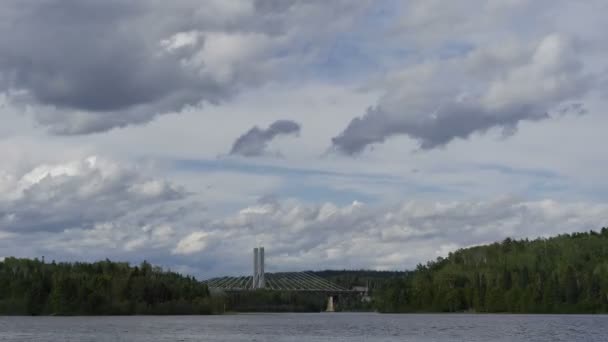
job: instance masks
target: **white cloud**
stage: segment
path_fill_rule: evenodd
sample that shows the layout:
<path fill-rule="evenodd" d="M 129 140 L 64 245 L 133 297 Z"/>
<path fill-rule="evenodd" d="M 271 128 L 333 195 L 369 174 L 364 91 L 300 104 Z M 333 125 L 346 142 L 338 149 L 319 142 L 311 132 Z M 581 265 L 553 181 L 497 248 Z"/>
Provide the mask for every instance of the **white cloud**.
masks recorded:
<path fill-rule="evenodd" d="M 208 245 L 209 234 L 205 232 L 194 232 L 179 241 L 177 245 L 173 250 L 172 253 L 177 254 L 191 254 L 200 252 L 204 250 Z"/>
<path fill-rule="evenodd" d="M 0 247 L 9 255 L 43 255 L 57 259 L 73 259 L 86 254 L 92 260 L 106 256 L 121 260 L 139 261 L 143 259 L 154 260 L 163 265 L 186 267 L 198 276 L 233 274 L 249 274 L 251 248 L 259 244 L 266 246 L 269 272 L 277 271 L 336 268 L 409 269 L 420 263 L 446 254 L 458 248 L 499 241 L 507 237 L 520 238 L 546 237 L 562 233 L 600 229 L 608 219 L 608 205 L 582 202 L 566 202 L 551 200 L 530 201 L 509 197 L 483 201 L 434 201 L 414 200 L 388 205 L 369 205 L 357 202 L 342 206 L 331 203 L 310 204 L 294 200 L 277 200 L 245 207 L 232 214 L 215 219 L 195 213 L 201 209 L 194 203 L 187 211 L 169 215 L 163 214 L 171 211 L 171 201 L 156 207 L 152 210 L 159 212 L 156 217 L 145 211 L 135 214 L 101 220 L 90 229 L 80 228 L 41 231 L 35 234 L 27 231 L 18 231 L 1 236 Z"/>
<path fill-rule="evenodd" d="M 583 67 L 581 61 L 574 51 L 577 46 L 566 37 L 554 34 L 545 37 L 538 45 L 528 62 L 509 70 L 499 79 L 493 82 L 482 100 L 489 108 L 498 109 L 535 103 L 557 103 L 578 97 L 588 91 L 590 84 L 591 76 L 581 72 Z"/>
<path fill-rule="evenodd" d="M 160 41 L 161 46 L 171 53 L 185 47 L 195 46 L 198 42 L 201 37 L 200 33 L 196 31 L 190 31 L 186 32 L 179 32 L 168 38 Z"/>
<path fill-rule="evenodd" d="M 123 166 L 113 161 L 93 156 L 76 161 L 54 164 L 42 164 L 22 174 L 13 174 L 3 177 L 3 192 L 0 196 L 0 229 L 18 232 L 48 230 L 54 231 L 75 228 L 92 228 L 96 223 L 118 218 L 157 204 L 185 198 L 183 190 L 165 181 L 150 179 L 138 173 L 136 168 Z"/>
<path fill-rule="evenodd" d="M 536 201 L 524 201 L 514 198 L 500 198 L 492 201 L 448 202 L 410 201 L 397 205 L 376 207 L 355 203 L 351 205 L 339 207 L 332 204 L 312 205 L 291 201 L 279 203 L 256 205 L 242 209 L 235 215 L 206 224 L 201 230 L 187 235 L 178 242 L 172 253 L 190 255 L 203 255 L 228 264 L 243 272 L 248 272 L 248 256 L 252 247 L 261 242 L 268 251 L 268 271 L 337 268 L 409 269 L 420 263 L 446 254 L 458 248 L 499 241 L 507 237 L 520 238 L 546 237 L 562 233 L 599 229 L 608 219 L 608 204 L 563 203 L 550 200 Z M 212 273 L 221 272 L 222 266 L 216 265 L 209 268 Z"/>

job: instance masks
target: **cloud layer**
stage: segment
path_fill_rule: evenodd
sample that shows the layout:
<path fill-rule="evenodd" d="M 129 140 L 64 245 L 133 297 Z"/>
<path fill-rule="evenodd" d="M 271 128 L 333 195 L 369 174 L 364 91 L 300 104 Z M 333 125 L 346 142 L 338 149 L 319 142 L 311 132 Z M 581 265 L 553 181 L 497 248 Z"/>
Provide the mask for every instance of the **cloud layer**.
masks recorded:
<path fill-rule="evenodd" d="M 98 258 L 106 255 L 129 260 L 162 260 L 163 264 L 202 276 L 249 273 L 250 247 L 262 243 L 268 250 L 268 271 L 341 268 L 408 269 L 421 262 L 441 256 L 459 248 L 501 240 L 507 237 L 531 238 L 600 228 L 608 222 L 608 205 L 579 202 L 559 202 L 551 200 L 527 201 L 511 197 L 480 201 L 434 201 L 412 200 L 390 205 L 369 205 L 358 202 L 347 205 L 338 205 L 333 203 L 311 204 L 292 199 L 267 199 L 222 217 L 209 217 L 201 205 L 191 201 L 162 181 L 142 181 L 140 176 L 88 159 L 82 161 L 53 166 L 42 166 L 23 176 L 13 190 L 24 184 L 13 196 L 3 199 L 0 245 L 6 253 L 17 255 L 24 253 L 13 246 L 28 246 L 28 252 L 55 258 L 80 258 L 86 250 L 87 258 Z M 140 180 L 126 186 L 120 179 Z M 39 192 L 38 186 L 45 186 L 44 192 Z M 79 184 L 77 192 L 73 183 Z"/>
<path fill-rule="evenodd" d="M 269 271 L 335 268 L 372 268 L 405 269 L 458 248 L 513 237 L 532 237 L 599 228 L 608 224 L 605 143 L 608 73 L 607 2 L 603 0 L 418 1 L 286 0 L 78 1 L 74 0 L 6 1 L 0 10 L 0 64 L 0 258 L 11 255 L 62 260 L 94 260 L 108 258 L 140 263 L 143 259 L 182 272 L 203 276 L 249 273 L 251 248 L 259 243 L 267 246 Z M 344 157 L 325 153 L 329 146 Z M 216 158 L 227 153 L 237 157 Z"/>

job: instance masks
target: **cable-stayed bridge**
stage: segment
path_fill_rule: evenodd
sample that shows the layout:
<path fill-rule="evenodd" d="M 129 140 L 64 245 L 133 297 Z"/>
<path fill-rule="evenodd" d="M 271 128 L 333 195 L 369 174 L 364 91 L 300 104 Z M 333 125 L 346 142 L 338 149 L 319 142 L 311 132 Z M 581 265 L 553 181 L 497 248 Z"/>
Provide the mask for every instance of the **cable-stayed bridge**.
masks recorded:
<path fill-rule="evenodd" d="M 253 276 L 229 277 L 225 277 L 215 278 L 204 281 L 210 290 L 236 294 L 249 291 L 263 290 L 267 291 L 298 292 L 316 293 L 327 297 L 327 307 L 326 311 L 331 312 L 335 311 L 334 297 L 338 298 L 341 297 L 362 296 L 366 295 L 366 290 L 363 291 L 354 289 L 350 290 L 329 281 L 309 272 L 297 272 L 265 273 L 264 247 L 253 249 Z"/>
<path fill-rule="evenodd" d="M 314 292 L 340 293 L 357 292 L 347 289 L 308 272 L 284 272 L 280 273 L 273 273 L 265 274 L 265 282 L 264 287 L 254 286 L 254 276 L 232 277 L 225 277 L 210 279 L 205 282 L 210 289 L 217 289 L 230 292 L 246 291 L 260 289 L 281 291 Z"/>
<path fill-rule="evenodd" d="M 300 292 L 310 292 L 325 293 L 329 295 L 334 294 L 362 293 L 365 291 L 347 289 L 309 272 L 295 272 L 265 273 L 264 248 L 260 247 L 253 250 L 253 276 L 229 277 L 223 277 L 215 278 L 204 281 L 211 290 L 217 290 L 225 292 L 237 292 L 263 289 L 273 291 Z"/>

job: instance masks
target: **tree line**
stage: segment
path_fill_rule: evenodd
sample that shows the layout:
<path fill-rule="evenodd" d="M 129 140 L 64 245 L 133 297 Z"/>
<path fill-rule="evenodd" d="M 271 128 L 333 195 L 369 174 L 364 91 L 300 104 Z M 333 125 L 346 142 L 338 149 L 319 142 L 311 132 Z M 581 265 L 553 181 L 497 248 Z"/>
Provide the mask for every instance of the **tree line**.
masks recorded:
<path fill-rule="evenodd" d="M 372 301 L 361 301 L 359 297 L 338 298 L 339 310 L 376 310 L 382 312 L 481 312 L 542 313 L 608 313 L 608 227 L 603 230 L 561 235 L 551 238 L 540 238 L 532 241 L 507 239 L 499 243 L 458 250 L 443 258 L 418 265 L 415 270 L 403 272 L 351 271 L 320 271 L 315 274 L 344 287 L 368 286 Z M 211 295 L 206 285 L 191 277 L 164 270 L 144 262 L 137 266 L 108 260 L 94 263 L 46 263 L 40 260 L 8 258 L 0 262 L 0 314 L 31 315 L 208 314 L 232 311 L 322 311 L 328 299 L 323 294 L 285 293 L 264 290 L 237 294 Z"/>
<path fill-rule="evenodd" d="M 146 262 L 134 267 L 128 264 L 105 261 L 93 263 L 48 263 L 38 260 L 7 258 L 0 263 L 0 314 L 29 315 L 117 315 L 144 314 L 209 314 L 221 311 L 224 304 L 211 297 L 206 286 L 192 277 L 184 276 L 153 266 Z"/>
<path fill-rule="evenodd" d="M 419 265 L 415 270 L 398 279 L 388 281 L 377 294 L 375 305 L 381 312 L 488 312 L 533 313 L 608 313 L 608 228 L 603 228 L 600 232 L 592 231 L 584 233 L 566 234 L 551 238 L 541 238 L 531 241 L 506 239 L 500 243 L 458 250 L 447 257 Z"/>

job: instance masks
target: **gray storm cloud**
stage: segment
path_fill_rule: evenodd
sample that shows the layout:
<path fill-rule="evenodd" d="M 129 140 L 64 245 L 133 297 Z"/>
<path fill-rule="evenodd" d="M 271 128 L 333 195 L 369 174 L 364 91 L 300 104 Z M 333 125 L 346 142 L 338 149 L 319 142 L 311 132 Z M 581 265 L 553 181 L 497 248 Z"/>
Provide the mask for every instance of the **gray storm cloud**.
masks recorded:
<path fill-rule="evenodd" d="M 174 2 L 142 1 L 36 1 L 25 4 L 21 1 L 8 0 L 0 6 L 0 46 L 0 93 L 8 93 L 12 102 L 26 106 L 36 105 L 31 116 L 54 134 L 86 134 L 149 121 L 159 115 L 206 103 L 217 104 L 229 99 L 238 91 L 280 76 L 279 69 L 297 61 L 298 45 L 311 40 L 321 44 L 328 31 L 315 29 L 336 12 L 349 18 L 363 6 L 345 1 L 334 1 L 328 4 L 322 1 L 252 1 L 230 2 L 212 0 L 203 2 L 189 0 Z M 278 57 L 275 52 L 280 50 L 282 55 Z"/>
<path fill-rule="evenodd" d="M 203 100 L 218 101 L 230 91 L 209 79 L 198 79 L 179 67 L 174 56 L 162 55 L 155 51 L 161 37 L 175 28 L 161 26 L 154 29 L 146 27 L 154 20 L 142 2 L 110 2 L 50 1 L 30 3 L 24 7 L 22 3 L 9 1 L 0 8 L 1 30 L 12 34 L 0 37 L 0 88 L 26 92 L 17 100 L 51 107 L 37 112 L 37 120 L 56 134 L 76 134 L 102 131 L 110 128 L 149 120 L 160 113 L 179 109 L 182 105 Z M 176 12 L 174 7 L 168 10 Z"/>
<path fill-rule="evenodd" d="M 548 35 L 533 48 L 528 50 L 523 47 L 515 47 L 509 51 L 480 48 L 460 58 L 410 67 L 386 82 L 387 90 L 376 106 L 370 107 L 364 115 L 353 119 L 341 133 L 332 139 L 332 149 L 347 155 L 358 155 L 371 145 L 384 142 L 393 136 L 404 135 L 416 141 L 423 150 L 445 146 L 455 139 L 466 139 L 477 133 L 481 134 L 493 128 L 500 129 L 505 137 L 515 133 L 519 124 L 526 121 L 539 121 L 549 119 L 555 115 L 580 114 L 585 113 L 581 98 L 592 89 L 594 77 L 586 73 L 577 52 L 578 45 L 567 37 L 556 35 Z"/>
<path fill-rule="evenodd" d="M 230 152 L 230 155 L 239 155 L 249 157 L 261 156 L 267 154 L 267 146 L 272 140 L 281 135 L 294 135 L 299 133 L 301 129 L 300 124 L 289 120 L 278 120 L 273 123 L 266 129 L 261 129 L 256 126 L 252 128 L 237 139 L 234 143 Z"/>

